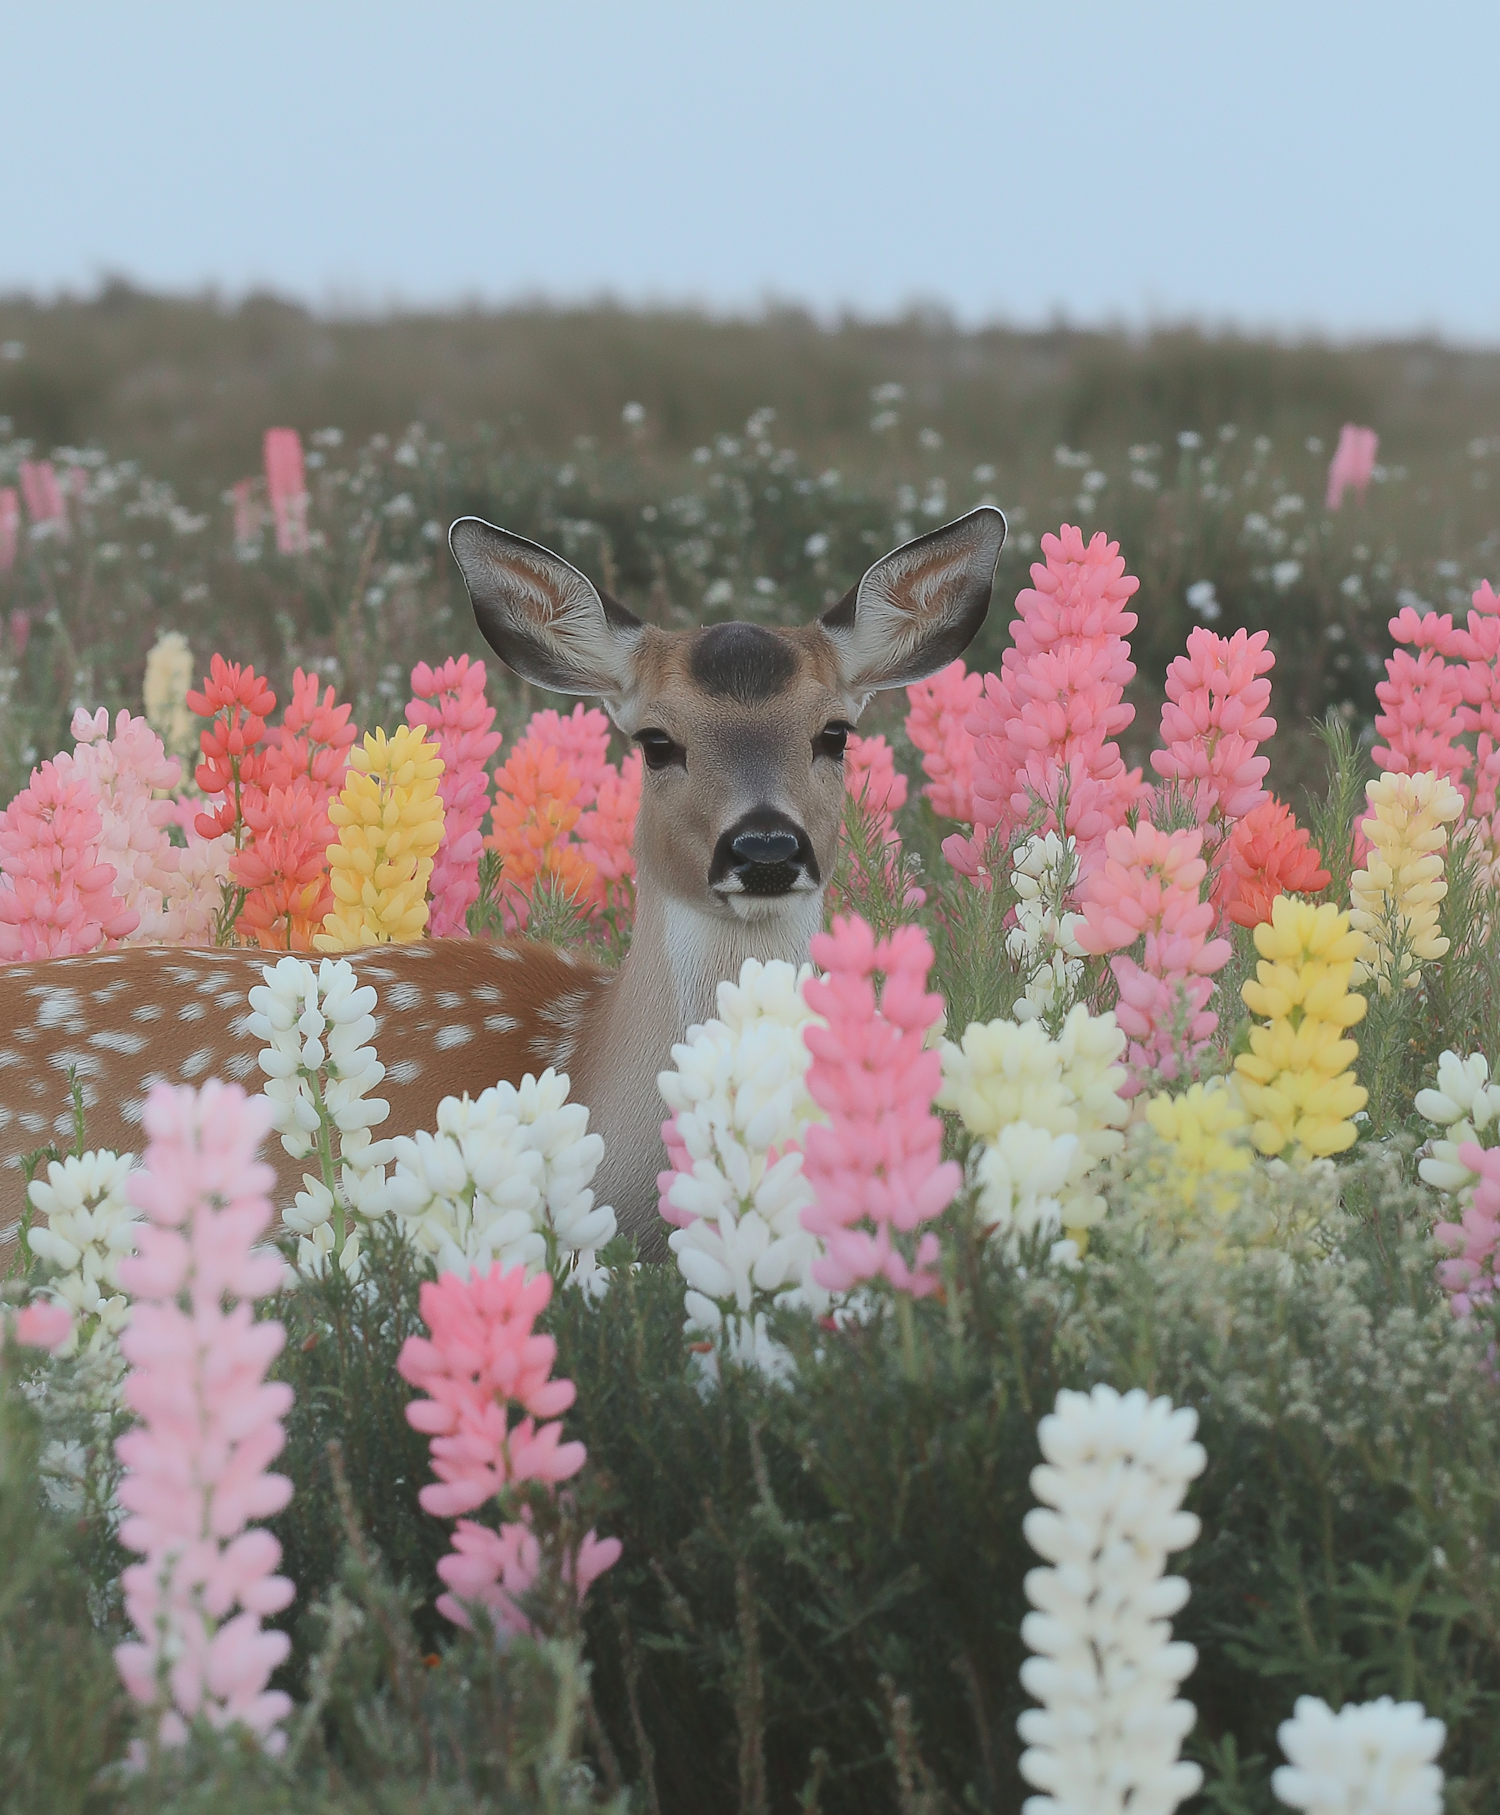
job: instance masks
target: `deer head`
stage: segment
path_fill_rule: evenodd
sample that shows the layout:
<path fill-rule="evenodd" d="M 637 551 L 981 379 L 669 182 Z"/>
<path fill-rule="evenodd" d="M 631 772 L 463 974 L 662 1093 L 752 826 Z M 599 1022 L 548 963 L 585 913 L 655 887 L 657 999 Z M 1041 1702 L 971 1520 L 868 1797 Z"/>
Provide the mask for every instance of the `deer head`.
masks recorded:
<path fill-rule="evenodd" d="M 785 920 L 815 931 L 835 855 L 844 802 L 843 755 L 846 740 L 873 692 L 925 678 L 960 655 L 983 624 L 1007 527 L 1000 510 L 984 507 L 902 546 L 873 564 L 845 597 L 811 624 L 785 629 L 735 622 L 673 632 L 644 623 L 564 560 L 537 544 L 472 517 L 454 523 L 449 542 L 469 588 L 479 628 L 496 654 L 526 679 L 563 692 L 599 696 L 615 723 L 641 747 L 646 771 L 636 837 L 638 891 L 721 923 Z"/>

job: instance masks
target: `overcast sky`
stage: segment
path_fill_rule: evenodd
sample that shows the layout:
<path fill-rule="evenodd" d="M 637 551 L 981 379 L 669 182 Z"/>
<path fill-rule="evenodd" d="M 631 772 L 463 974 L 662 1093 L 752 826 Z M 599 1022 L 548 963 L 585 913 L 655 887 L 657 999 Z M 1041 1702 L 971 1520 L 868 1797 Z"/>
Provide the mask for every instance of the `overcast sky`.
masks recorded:
<path fill-rule="evenodd" d="M 944 303 L 964 319 L 1180 320 L 1350 334 L 1435 330 L 1452 338 L 1500 342 L 1500 5 L 1494 0 L 925 0 L 738 0 L 487 0 L 129 0 L 0 0 L 0 289 L 88 287 L 105 271 L 172 288 L 263 286 L 343 306 L 597 295 L 751 308 L 768 296 L 882 314 L 915 299 Z"/>

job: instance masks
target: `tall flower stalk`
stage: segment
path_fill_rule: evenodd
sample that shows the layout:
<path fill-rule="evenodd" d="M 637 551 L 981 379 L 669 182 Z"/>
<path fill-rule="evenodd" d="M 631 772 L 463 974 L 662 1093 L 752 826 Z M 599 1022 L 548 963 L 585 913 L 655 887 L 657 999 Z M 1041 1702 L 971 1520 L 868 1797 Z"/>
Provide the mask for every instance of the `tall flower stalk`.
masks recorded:
<path fill-rule="evenodd" d="M 1320 1697 L 1304 1696 L 1297 1699 L 1293 1718 L 1281 1724 L 1277 1734 L 1288 1763 L 1272 1772 L 1272 1789 L 1282 1805 L 1313 1815 L 1443 1815 L 1443 1772 L 1436 1762 L 1447 1735 L 1444 1723 L 1427 1715 L 1420 1702 L 1397 1703 L 1388 1695 L 1366 1703 L 1347 1703 L 1335 1713 Z"/>
<path fill-rule="evenodd" d="M 255 1245 L 270 1225 L 272 1171 L 256 1156 L 271 1122 L 271 1106 L 212 1080 L 200 1090 L 156 1085 L 143 1112 L 148 1143 L 143 1169 L 130 1180 L 130 1197 L 148 1220 L 138 1233 L 139 1254 L 120 1263 L 121 1280 L 135 1301 L 119 1346 L 131 1366 L 123 1396 L 142 1423 L 119 1439 L 123 1544 L 143 1559 L 123 1571 L 126 1610 L 138 1636 L 115 1650 L 120 1673 L 133 1699 L 153 1711 L 158 1742 L 179 1745 L 196 1718 L 218 1728 L 244 1724 L 273 1753 L 285 1743 L 279 1725 L 292 1706 L 288 1696 L 265 1685 L 291 1646 L 285 1633 L 262 1631 L 260 1621 L 290 1604 L 294 1586 L 275 1572 L 281 1548 L 270 1532 L 250 1522 L 277 1513 L 291 1497 L 291 1482 L 266 1470 L 283 1445 L 282 1419 L 293 1401 L 291 1387 L 264 1378 L 285 1337 L 279 1322 L 254 1319 L 253 1304 L 279 1288 L 283 1268 L 276 1250 Z"/>
<path fill-rule="evenodd" d="M 335 952 L 378 943 L 395 943 L 421 938 L 429 918 L 427 893 L 443 832 L 443 805 L 438 791 L 444 761 L 424 730 L 401 726 L 388 738 L 382 729 L 370 733 L 349 754 L 349 770 L 340 796 L 329 805 L 328 815 L 339 836 L 328 852 L 334 903 L 313 943 L 317 950 Z"/>
<path fill-rule="evenodd" d="M 1025 1538 L 1049 1566 L 1029 1571 L 1024 1584 L 1033 1609 L 1022 1621 L 1022 1636 L 1033 1654 L 1021 1667 L 1022 1686 L 1041 1705 L 1020 1715 L 1021 1775 L 1043 1794 L 1026 1800 L 1025 1815 L 1100 1815 L 1133 1809 L 1167 1815 L 1203 1784 L 1200 1767 L 1180 1760 L 1180 1745 L 1195 1720 L 1194 1707 L 1174 1694 L 1197 1661 L 1193 1646 L 1172 1639 L 1169 1619 L 1189 1598 L 1186 1580 L 1163 1575 L 1168 1555 L 1197 1541 L 1198 1517 L 1180 1509 L 1187 1486 L 1204 1468 L 1205 1452 L 1194 1439 L 1197 1413 L 1135 1389 L 1123 1396 L 1103 1383 L 1087 1394 L 1064 1390 L 1037 1429 L 1044 1462 L 1031 1473 L 1032 1489 L 1043 1505 L 1025 1515 Z"/>

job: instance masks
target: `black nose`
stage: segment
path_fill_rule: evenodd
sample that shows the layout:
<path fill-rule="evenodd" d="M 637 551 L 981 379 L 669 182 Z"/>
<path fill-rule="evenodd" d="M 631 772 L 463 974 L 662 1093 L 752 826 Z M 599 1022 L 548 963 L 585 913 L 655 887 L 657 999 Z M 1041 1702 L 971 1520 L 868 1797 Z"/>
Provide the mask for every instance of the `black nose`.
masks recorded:
<path fill-rule="evenodd" d="M 737 861 L 736 866 L 789 863 L 798 853 L 800 841 L 794 833 L 779 831 L 747 831 L 739 833 L 731 839 L 730 847 Z"/>
<path fill-rule="evenodd" d="M 729 885 L 731 892 L 759 896 L 779 896 L 794 890 L 803 875 L 815 885 L 821 880 L 817 858 L 807 833 L 786 814 L 771 808 L 760 808 L 744 815 L 718 838 L 708 880 L 712 889 Z"/>

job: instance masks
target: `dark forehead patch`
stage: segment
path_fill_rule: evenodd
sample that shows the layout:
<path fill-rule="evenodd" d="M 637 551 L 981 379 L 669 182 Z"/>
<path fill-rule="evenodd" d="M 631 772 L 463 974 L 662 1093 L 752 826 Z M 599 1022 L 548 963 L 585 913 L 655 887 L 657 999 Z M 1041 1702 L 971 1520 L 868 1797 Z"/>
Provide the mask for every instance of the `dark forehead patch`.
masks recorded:
<path fill-rule="evenodd" d="M 784 640 L 762 627 L 737 621 L 704 628 L 693 642 L 689 664 L 692 680 L 711 694 L 730 696 L 743 703 L 760 702 L 783 690 L 791 681 L 796 669 L 796 654 Z"/>

